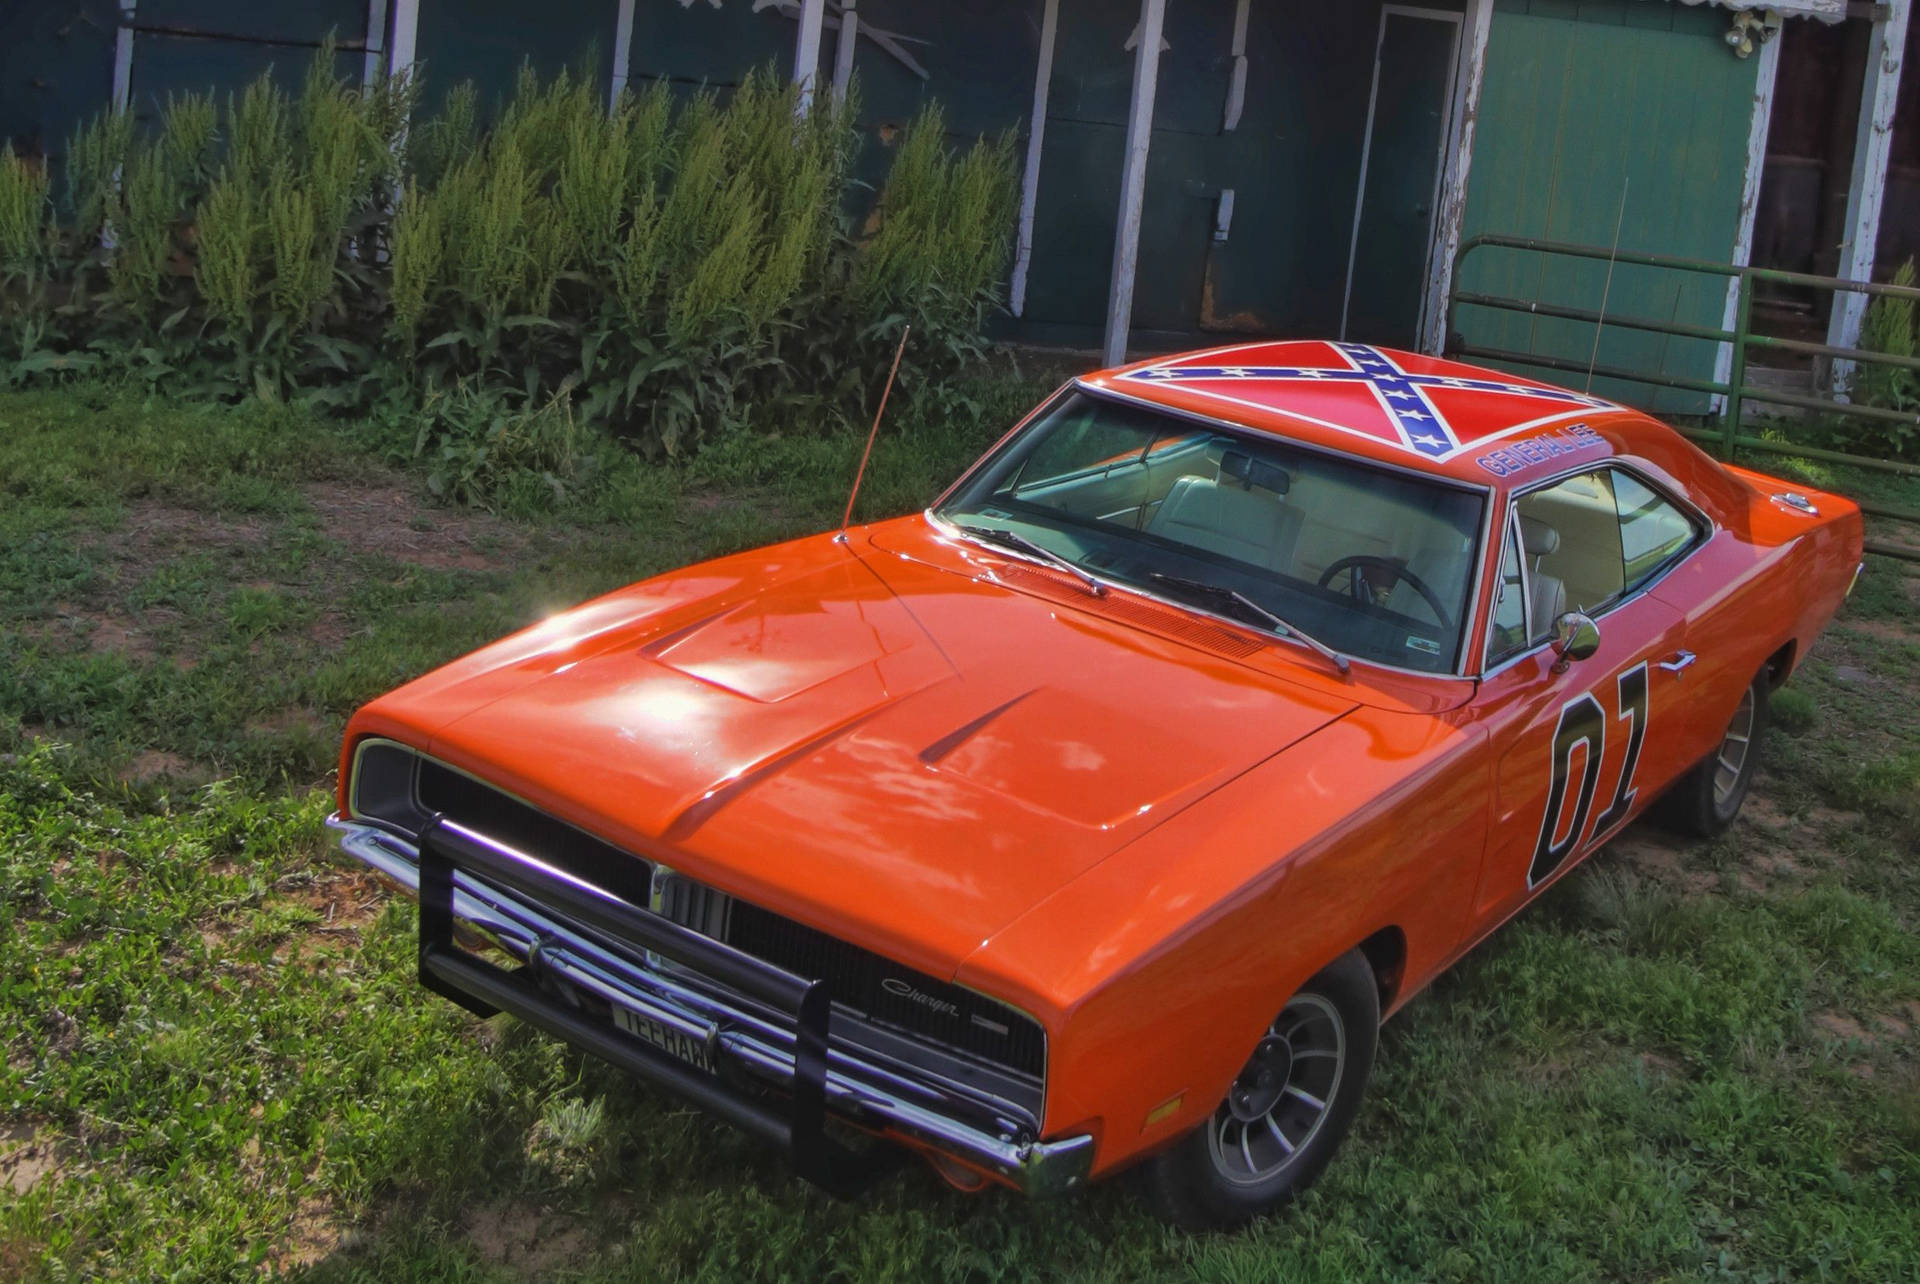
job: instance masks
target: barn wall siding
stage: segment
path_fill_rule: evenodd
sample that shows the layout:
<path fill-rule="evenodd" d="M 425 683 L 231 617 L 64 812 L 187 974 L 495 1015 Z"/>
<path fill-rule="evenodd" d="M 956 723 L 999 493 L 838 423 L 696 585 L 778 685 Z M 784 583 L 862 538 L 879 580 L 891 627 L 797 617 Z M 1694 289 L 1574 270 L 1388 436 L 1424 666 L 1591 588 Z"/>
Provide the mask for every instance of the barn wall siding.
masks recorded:
<path fill-rule="evenodd" d="M 1288 8 L 1255 0 L 1247 43 L 1250 74 L 1238 130 L 1220 129 L 1230 72 L 1234 0 L 1180 0 L 1170 6 L 1149 165 L 1134 324 L 1155 343 L 1255 332 L 1282 335 L 1327 334 L 1338 328 L 1380 0 Z M 1621 245 L 1725 260 L 1734 245 L 1753 72 L 1720 42 L 1727 15 L 1654 0 L 1498 0 L 1465 228 L 1608 243 L 1624 179 L 1631 178 Z M 1122 46 L 1139 15 L 1139 0 L 1062 0 L 1025 319 L 1018 335 L 1091 340 L 1105 309 L 1133 58 Z M 1043 0 L 983 0 L 931 7 L 913 0 L 862 0 L 861 20 L 904 37 L 925 78 L 864 36 L 855 50 L 867 139 L 858 174 L 877 186 L 902 126 L 929 97 L 942 103 L 955 142 L 1026 125 Z M 366 0 L 140 0 L 131 91 L 136 111 L 151 117 L 171 92 L 237 90 L 266 69 L 293 85 L 323 38 L 338 42 L 340 74 L 358 80 L 366 34 Z M 506 94 L 523 60 L 546 74 L 577 65 L 609 87 L 619 0 L 420 0 L 418 43 L 429 111 L 454 83 L 472 78 L 489 106 Z M 0 6 L 0 131 L 32 150 L 49 150 L 111 93 L 115 2 L 80 0 L 74 6 Z M 625 74 L 636 88 L 664 76 L 682 93 L 728 89 L 756 66 L 790 72 L 795 20 L 775 7 L 637 0 Z M 1597 304 L 1605 267 L 1549 264 L 1481 252 L 1461 286 Z M 1717 288 L 1620 268 L 1609 308 L 1712 324 L 1720 318 Z M 1501 318 L 1466 310 L 1460 324 L 1474 340 L 1585 359 L 1592 331 L 1576 324 Z M 1610 332 L 1600 359 L 1710 373 L 1712 346 Z M 1219 193 L 1235 190 L 1233 233 L 1222 243 L 1211 237 Z M 834 33 L 822 41 L 821 84 L 830 78 Z"/>
<path fill-rule="evenodd" d="M 1499 233 L 1605 246 L 1613 243 L 1618 220 L 1620 248 L 1729 262 L 1736 240 L 1757 63 L 1732 58 L 1723 41 L 1725 14 L 1669 7 L 1655 23 L 1646 0 L 1616 0 L 1611 4 L 1508 0 L 1494 15 L 1465 224 L 1466 234 Z M 1455 288 L 1597 309 L 1605 293 L 1608 313 L 1710 326 L 1722 324 L 1725 281 L 1627 266 L 1616 267 L 1608 289 L 1606 263 L 1483 249 L 1467 262 Z M 1593 326 L 1466 307 L 1457 314 L 1457 334 L 1470 342 L 1586 362 L 1593 352 Z M 1599 344 L 1598 363 L 1711 379 L 1716 344 L 1610 329 Z M 1645 386 L 1601 384 L 1595 390 L 1674 412 L 1705 411 L 1705 397 L 1668 391 L 1654 400 Z"/>

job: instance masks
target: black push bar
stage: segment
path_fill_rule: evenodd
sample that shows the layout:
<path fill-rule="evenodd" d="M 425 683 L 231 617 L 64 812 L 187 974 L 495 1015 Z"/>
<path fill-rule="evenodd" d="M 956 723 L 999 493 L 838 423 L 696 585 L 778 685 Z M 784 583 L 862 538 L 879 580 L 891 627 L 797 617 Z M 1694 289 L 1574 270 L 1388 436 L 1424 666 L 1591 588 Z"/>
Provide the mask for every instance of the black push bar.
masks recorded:
<path fill-rule="evenodd" d="M 855 1152 L 826 1135 L 826 1082 L 831 996 L 825 980 L 807 980 L 617 898 L 605 890 L 525 854 L 504 847 L 437 814 L 419 832 L 419 980 L 424 987 L 484 1017 L 503 1010 L 785 1150 L 801 1177 L 837 1195 L 853 1194 L 893 1167 L 899 1153 L 889 1146 Z M 657 954 L 790 1016 L 795 1024 L 794 1070 L 789 1111 L 784 1116 L 768 1103 L 605 1023 L 561 1004 L 532 981 L 464 951 L 455 943 L 453 902 L 456 871 L 526 899 L 569 927 L 600 937 L 619 950 Z"/>

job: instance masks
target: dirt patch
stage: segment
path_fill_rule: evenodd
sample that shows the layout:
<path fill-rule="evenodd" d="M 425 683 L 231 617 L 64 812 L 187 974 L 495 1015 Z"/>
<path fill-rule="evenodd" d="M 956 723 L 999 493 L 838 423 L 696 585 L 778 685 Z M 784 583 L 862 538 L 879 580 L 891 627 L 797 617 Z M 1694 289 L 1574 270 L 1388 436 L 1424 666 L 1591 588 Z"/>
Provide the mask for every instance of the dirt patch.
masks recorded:
<path fill-rule="evenodd" d="M 359 933 L 377 917 L 389 900 L 386 886 L 370 873 L 343 870 L 306 879 L 301 885 L 285 887 L 284 892 L 289 898 L 309 908 L 320 917 L 321 922 L 314 930 L 321 933 Z"/>
<path fill-rule="evenodd" d="M 309 1196 L 300 1201 L 279 1241 L 268 1256 L 277 1274 L 307 1268 L 331 1256 L 342 1246 L 343 1234 L 333 1217 L 331 1208 L 323 1200 Z"/>
<path fill-rule="evenodd" d="M 306 499 L 320 517 L 327 535 L 359 553 L 377 555 L 432 569 L 484 570 L 509 561 L 527 542 L 520 531 L 487 514 L 469 511 L 425 508 L 411 485 L 375 482 L 350 485 L 311 483 L 302 488 Z"/>
<path fill-rule="evenodd" d="M 1882 641 L 1898 644 L 1920 643 L 1920 634 L 1900 621 L 1873 619 L 1849 619 L 1844 627 Z"/>
<path fill-rule="evenodd" d="M 1712 872 L 1689 869 L 1686 864 L 1687 850 L 1658 831 L 1646 826 L 1635 826 L 1607 845 L 1614 859 L 1650 881 L 1689 895 L 1705 895 L 1717 886 L 1718 878 Z"/>
<path fill-rule="evenodd" d="M 57 1180 L 67 1166 L 53 1139 L 30 1125 L 16 1125 L 0 1132 L 0 1186 L 16 1198 L 25 1196 L 43 1183 Z"/>
<path fill-rule="evenodd" d="M 152 783 L 163 779 L 179 782 L 203 782 L 208 774 L 190 760 L 178 754 L 157 750 L 145 750 L 136 755 L 131 762 L 118 773 L 118 778 L 125 783 L 138 785 Z"/>
<path fill-rule="evenodd" d="M 1814 1013 L 1810 1019 L 1814 1027 L 1832 1038 L 1848 1044 L 1856 1044 L 1869 1050 L 1876 1050 L 1885 1045 L 1902 1045 L 1908 1041 L 1916 1025 L 1920 1025 L 1920 1002 L 1909 1001 L 1896 1010 L 1869 1014 L 1864 1021 L 1848 1014 L 1832 1011 Z"/>
<path fill-rule="evenodd" d="M 587 1230 L 569 1219 L 518 1201 L 503 1201 L 477 1209 L 468 1219 L 464 1228 L 469 1241 L 484 1262 L 534 1278 L 544 1278 L 582 1265 L 593 1248 Z"/>

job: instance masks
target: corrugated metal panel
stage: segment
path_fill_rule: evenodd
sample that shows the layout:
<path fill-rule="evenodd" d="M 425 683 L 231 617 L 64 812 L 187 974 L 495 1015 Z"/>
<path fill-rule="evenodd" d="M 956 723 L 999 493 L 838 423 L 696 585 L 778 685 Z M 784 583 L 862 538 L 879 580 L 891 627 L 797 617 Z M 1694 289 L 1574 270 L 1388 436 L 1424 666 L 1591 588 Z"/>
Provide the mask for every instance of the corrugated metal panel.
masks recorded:
<path fill-rule="evenodd" d="M 1573 3 L 1503 3 L 1494 16 L 1465 223 L 1466 236 L 1486 231 L 1608 246 L 1619 220 L 1621 248 L 1728 261 L 1736 239 L 1756 65 L 1733 57 L 1722 40 L 1725 15 L 1629 0 Z M 1725 304 L 1724 282 L 1623 265 L 1615 270 L 1609 291 L 1605 263 L 1560 261 L 1517 252 L 1480 249 L 1468 263 L 1455 288 L 1597 309 L 1605 292 L 1608 312 L 1718 327 Z M 1457 333 L 1474 342 L 1586 362 L 1593 351 L 1593 328 L 1582 323 L 1495 313 L 1468 307 L 1457 314 Z M 1598 362 L 1711 379 L 1715 344 L 1609 329 L 1601 341 Z M 1670 391 L 1655 404 L 1674 412 L 1702 412 L 1704 397 Z M 1649 401 L 1645 387 L 1595 387 L 1598 392 Z M 1662 7 L 1667 23 L 1645 24 Z"/>

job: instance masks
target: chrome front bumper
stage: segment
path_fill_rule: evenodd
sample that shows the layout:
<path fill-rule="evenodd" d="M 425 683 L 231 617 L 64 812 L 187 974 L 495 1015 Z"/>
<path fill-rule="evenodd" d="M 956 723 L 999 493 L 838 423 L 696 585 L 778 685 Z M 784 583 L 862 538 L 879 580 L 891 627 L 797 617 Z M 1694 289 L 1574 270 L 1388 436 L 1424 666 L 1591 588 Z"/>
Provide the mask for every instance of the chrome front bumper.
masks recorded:
<path fill-rule="evenodd" d="M 430 988 L 477 1011 L 505 1010 L 790 1150 L 804 1176 L 834 1187 L 821 1123 L 827 1113 L 869 1130 L 910 1139 L 1035 1196 L 1064 1192 L 1085 1183 L 1094 1154 L 1090 1135 L 1040 1142 L 1017 1110 L 982 1094 L 931 1079 L 827 1036 L 830 1004 L 822 982 L 809 982 L 630 905 L 539 861 L 443 819 L 414 839 L 389 829 L 336 815 L 327 820 L 341 850 L 421 902 L 421 980 Z M 621 1007 L 707 1053 L 721 1074 L 708 1074 L 555 994 Z M 526 967 L 512 974 L 454 946 L 454 932 L 497 948 Z M 767 1085 L 791 1096 L 791 1113 L 783 1115 L 748 1088 Z"/>

